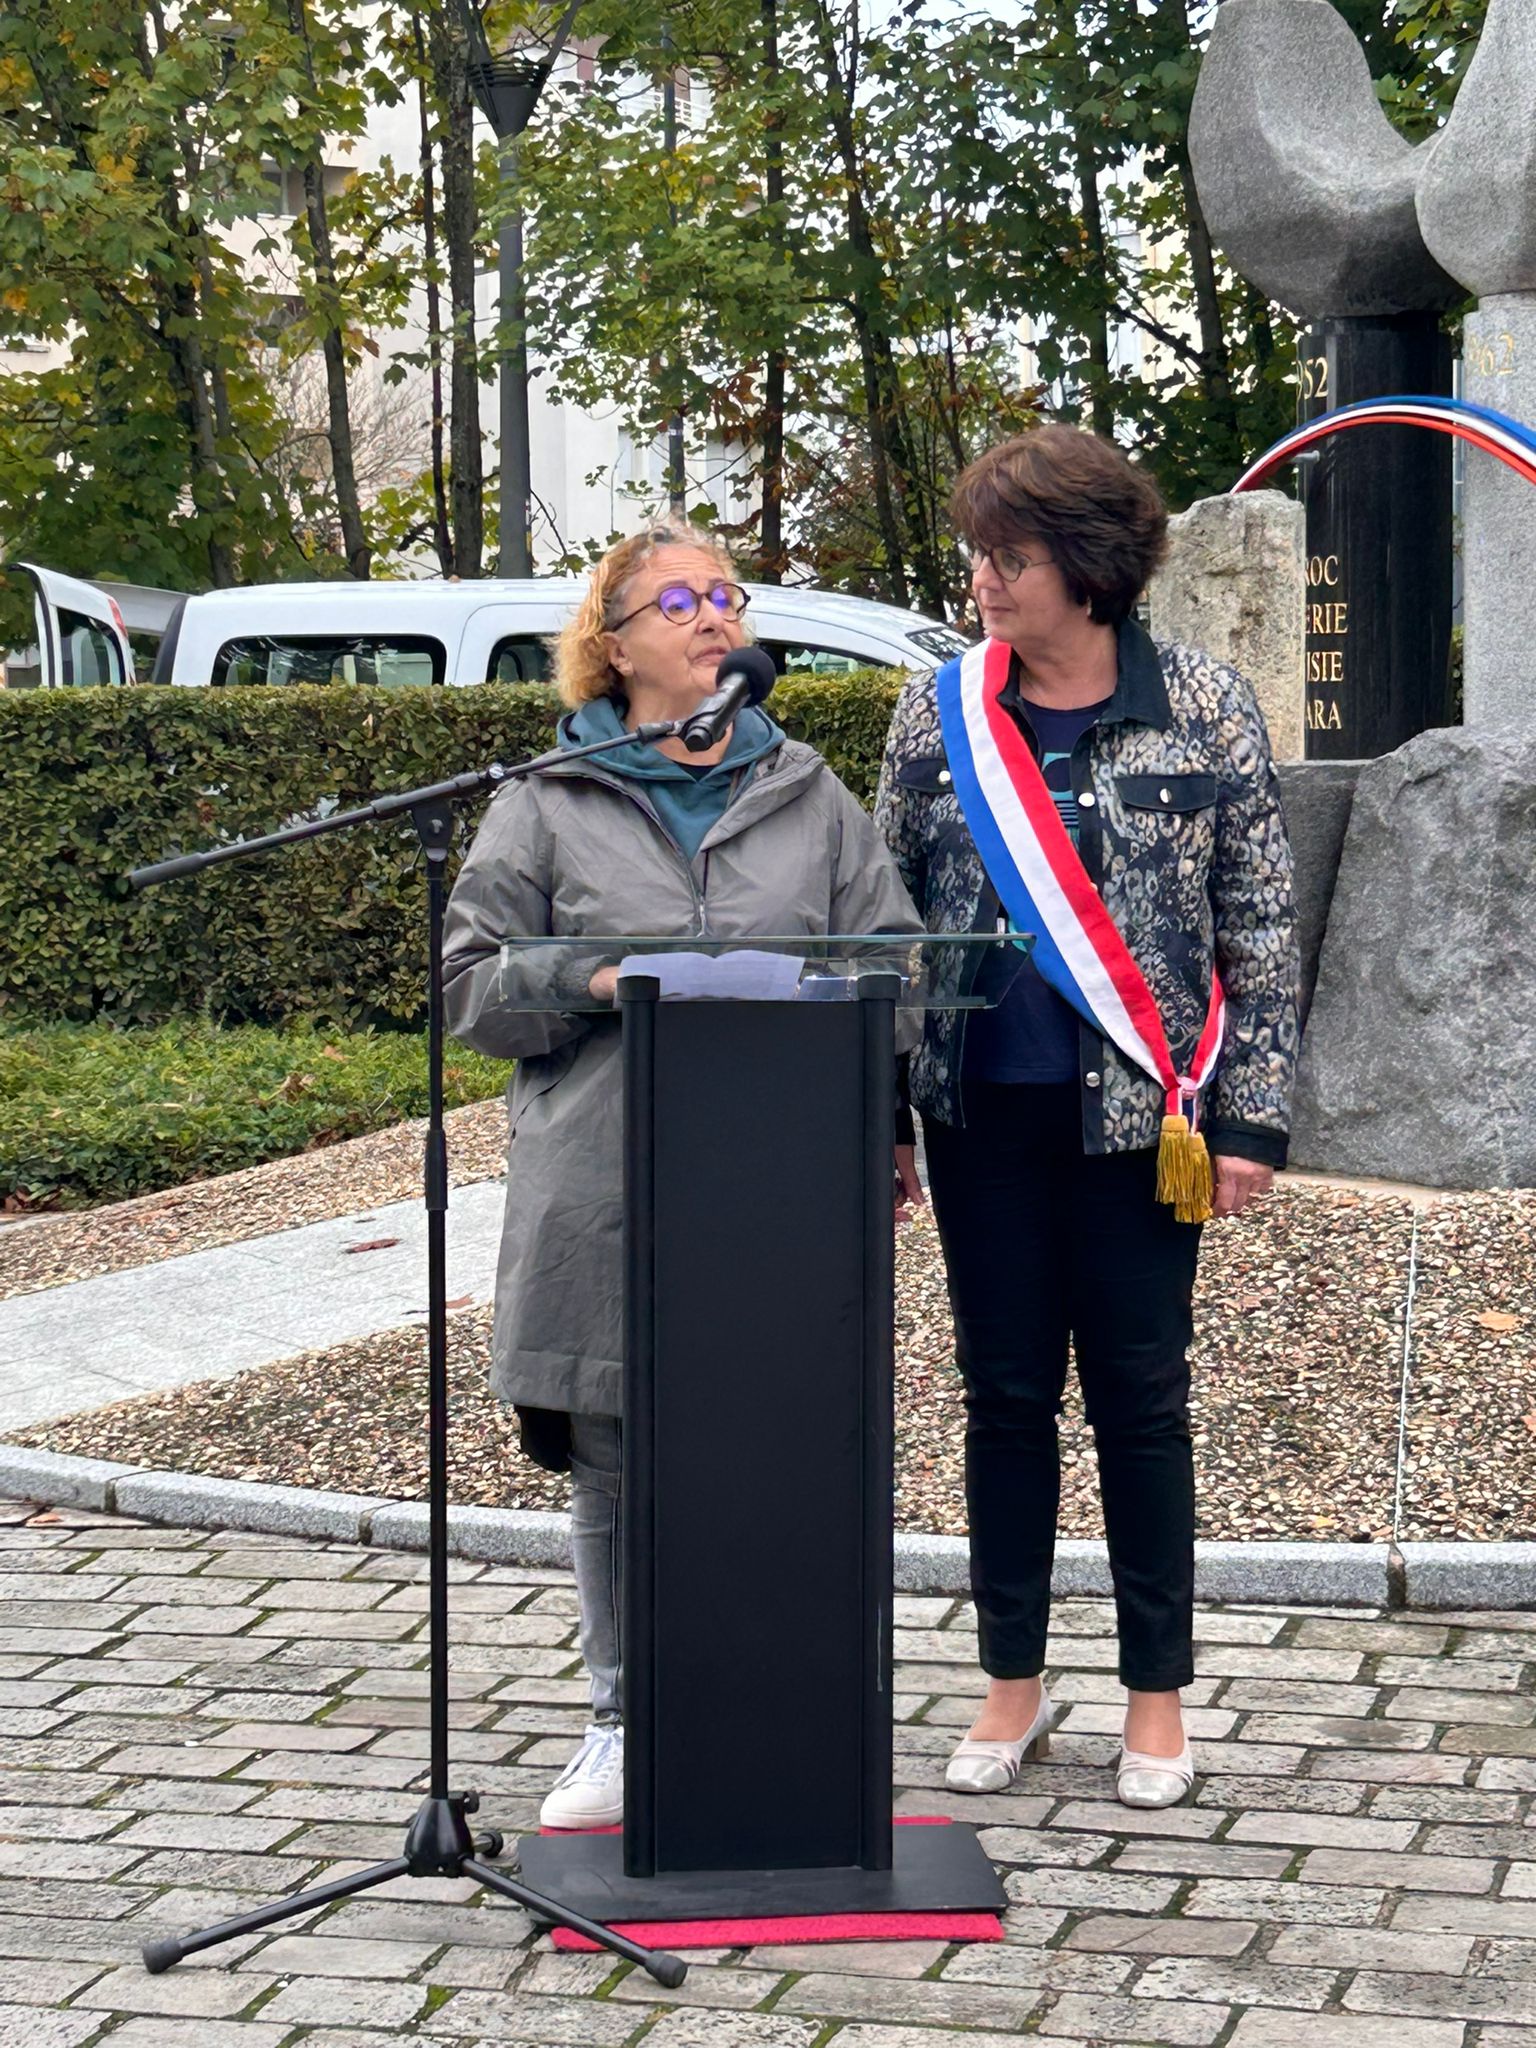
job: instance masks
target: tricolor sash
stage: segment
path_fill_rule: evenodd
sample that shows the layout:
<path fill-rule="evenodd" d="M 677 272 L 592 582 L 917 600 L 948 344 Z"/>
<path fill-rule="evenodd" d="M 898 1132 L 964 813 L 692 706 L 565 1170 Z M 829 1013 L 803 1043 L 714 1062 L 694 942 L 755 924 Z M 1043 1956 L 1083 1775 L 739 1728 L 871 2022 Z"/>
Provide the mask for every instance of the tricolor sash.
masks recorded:
<path fill-rule="evenodd" d="M 1151 989 L 1083 866 L 1025 737 L 998 698 L 1008 679 L 1012 651 L 1003 643 L 988 639 L 940 669 L 936 680 L 941 726 L 955 793 L 989 879 L 1017 930 L 1036 934 L 1032 958 L 1041 975 L 1075 1010 L 1165 1090 L 1165 1114 L 1159 1156 L 1159 1199 L 1174 1202 L 1180 1221 L 1204 1221 L 1210 1214 L 1210 1165 L 1198 1126 L 1199 1098 L 1220 1058 L 1225 1020 L 1224 992 L 1215 974 L 1207 1014 L 1188 1073 L 1178 1073 Z"/>

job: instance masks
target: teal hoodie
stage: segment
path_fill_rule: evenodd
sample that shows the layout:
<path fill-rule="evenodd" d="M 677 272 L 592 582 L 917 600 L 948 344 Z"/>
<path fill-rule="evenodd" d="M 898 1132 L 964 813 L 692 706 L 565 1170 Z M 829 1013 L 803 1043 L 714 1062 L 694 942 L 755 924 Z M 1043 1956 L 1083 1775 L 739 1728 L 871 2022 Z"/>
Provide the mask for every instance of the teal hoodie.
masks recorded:
<path fill-rule="evenodd" d="M 653 745 L 636 743 L 599 757 L 596 765 L 643 785 L 643 794 L 691 862 L 710 829 L 723 815 L 740 772 L 781 745 L 786 735 L 763 710 L 751 705 L 737 715 L 724 757 L 703 772 L 668 758 Z M 569 748 L 618 735 L 625 729 L 619 707 L 611 697 L 591 700 L 563 722 L 559 732 L 560 746 Z"/>

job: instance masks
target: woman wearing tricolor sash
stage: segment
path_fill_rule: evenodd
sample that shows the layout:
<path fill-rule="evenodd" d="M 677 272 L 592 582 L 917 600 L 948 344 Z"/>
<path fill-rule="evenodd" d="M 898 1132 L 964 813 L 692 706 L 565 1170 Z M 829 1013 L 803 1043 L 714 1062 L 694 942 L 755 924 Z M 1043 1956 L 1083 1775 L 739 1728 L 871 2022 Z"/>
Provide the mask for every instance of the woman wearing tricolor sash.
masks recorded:
<path fill-rule="evenodd" d="M 1054 1713 L 1042 1683 L 1060 1480 L 1057 1426 L 1071 1348 L 1096 1444 L 1127 1707 L 1116 1790 L 1129 1806 L 1167 1806 L 1187 1796 L 1195 1771 L 1181 1722 L 1180 1689 L 1191 1682 L 1195 1492 L 1188 1413 L 1193 1288 L 1203 1222 L 1238 1215 L 1284 1165 L 1298 1029 L 1291 858 L 1264 719 L 1244 677 L 1191 648 L 1154 644 L 1133 610 L 1165 548 L 1166 514 L 1152 481 L 1105 441 L 1050 425 L 993 448 L 960 476 L 953 506 L 986 639 L 940 672 L 911 680 L 893 718 L 876 816 L 930 930 L 1016 933 L 981 969 L 992 1008 L 931 1013 L 909 1074 L 911 1105 L 922 1117 L 932 1196 L 947 1266 L 967 1412 L 966 1487 L 985 1705 L 947 1767 L 951 1789 L 996 1792 L 1045 1748 Z M 897 1154 L 906 1193 L 921 1198 L 910 1146 Z"/>

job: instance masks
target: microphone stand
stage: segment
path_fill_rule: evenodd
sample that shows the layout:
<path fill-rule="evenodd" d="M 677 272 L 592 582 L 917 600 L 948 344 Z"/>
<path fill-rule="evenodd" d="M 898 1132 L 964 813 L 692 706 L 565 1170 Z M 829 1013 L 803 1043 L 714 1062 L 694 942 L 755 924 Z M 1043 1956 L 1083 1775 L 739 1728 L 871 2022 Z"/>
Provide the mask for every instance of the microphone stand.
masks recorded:
<path fill-rule="evenodd" d="M 448 1400 L 446 1304 L 446 1222 L 448 1179 L 443 1093 L 443 945 L 446 864 L 452 838 L 454 805 L 545 767 L 680 735 L 686 720 L 645 723 L 632 732 L 569 749 L 558 748 L 510 768 L 496 763 L 433 784 L 380 797 L 363 806 L 321 819 L 305 820 L 266 835 L 168 859 L 129 873 L 136 890 L 357 825 L 409 816 L 424 852 L 427 877 L 429 1113 L 424 1162 L 424 1198 L 428 1221 L 429 1499 L 429 1791 L 408 1827 L 402 1855 L 188 1935 L 152 1938 L 141 1946 L 145 1969 L 156 1975 L 196 1952 L 401 1878 L 471 1877 L 551 1923 L 568 1927 L 638 1965 L 665 1987 L 682 1983 L 688 1966 L 674 1954 L 652 1950 L 527 1888 L 490 1864 L 505 1846 L 499 1829 L 472 1834 L 466 1817 L 479 1810 L 479 1794 L 449 1791 Z"/>

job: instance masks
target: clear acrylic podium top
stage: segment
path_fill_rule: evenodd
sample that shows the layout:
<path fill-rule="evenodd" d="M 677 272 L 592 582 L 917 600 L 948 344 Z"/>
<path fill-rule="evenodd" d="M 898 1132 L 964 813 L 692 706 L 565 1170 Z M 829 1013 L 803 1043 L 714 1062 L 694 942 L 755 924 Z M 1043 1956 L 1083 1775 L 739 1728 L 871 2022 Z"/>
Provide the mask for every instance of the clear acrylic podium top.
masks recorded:
<path fill-rule="evenodd" d="M 1033 943 L 1033 935 L 1006 932 L 945 935 L 884 933 L 772 936 L 601 935 L 510 937 L 501 946 L 500 994 L 510 1009 L 613 1013 L 613 999 L 591 993 L 591 978 L 605 966 L 658 979 L 662 1000 L 858 1001 L 863 977 L 897 975 L 901 984 L 897 1000 L 902 1009 L 941 1010 L 985 1009 L 998 1003 Z"/>

